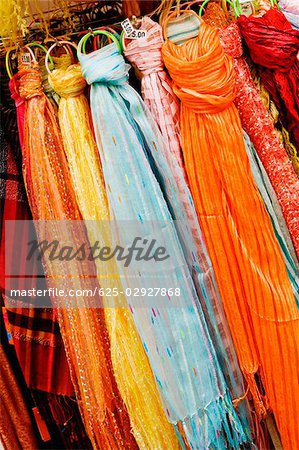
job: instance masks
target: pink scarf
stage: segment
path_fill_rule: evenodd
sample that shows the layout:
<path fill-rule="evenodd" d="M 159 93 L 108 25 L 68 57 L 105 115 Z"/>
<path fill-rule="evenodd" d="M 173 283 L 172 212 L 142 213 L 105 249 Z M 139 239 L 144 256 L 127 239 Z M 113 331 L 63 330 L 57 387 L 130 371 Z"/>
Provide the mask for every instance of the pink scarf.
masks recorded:
<path fill-rule="evenodd" d="M 141 76 L 142 97 L 160 128 L 162 134 L 166 141 L 168 154 L 164 155 L 166 158 L 173 157 L 177 163 L 183 168 L 183 159 L 181 149 L 181 145 L 179 125 L 179 102 L 172 89 L 172 81 L 165 71 L 161 53 L 161 49 L 163 41 L 162 29 L 159 24 L 154 22 L 149 17 L 143 17 L 142 22 L 141 29 L 147 31 L 147 38 L 138 40 L 130 40 L 124 53 L 127 58 L 137 70 Z"/>
<path fill-rule="evenodd" d="M 290 13 L 297 15 L 299 15 L 299 4 L 298 0 L 281 0 L 279 3 L 280 8 Z"/>

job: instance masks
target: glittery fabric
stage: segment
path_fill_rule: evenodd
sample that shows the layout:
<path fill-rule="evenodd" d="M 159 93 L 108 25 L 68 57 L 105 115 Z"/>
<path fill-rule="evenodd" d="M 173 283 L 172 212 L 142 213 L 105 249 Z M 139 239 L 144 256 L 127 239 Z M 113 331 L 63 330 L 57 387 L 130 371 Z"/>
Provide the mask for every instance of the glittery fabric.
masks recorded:
<path fill-rule="evenodd" d="M 87 231 L 91 242 L 101 241 L 101 246 L 111 246 L 110 226 L 107 222 L 108 228 L 102 225 L 102 221 L 109 221 L 108 203 L 102 173 L 101 165 L 97 147 L 93 135 L 92 126 L 88 103 L 83 93 L 86 84 L 79 65 L 73 65 L 65 70 L 55 70 L 49 77 L 50 84 L 61 97 L 59 108 L 59 121 L 73 185 L 79 207 L 83 218 L 86 222 Z M 105 316 L 110 336 L 112 361 L 115 375 L 122 397 L 128 409 L 133 432 L 140 449 L 176 449 L 180 447 L 172 425 L 167 421 L 151 369 L 141 341 L 138 335 L 130 312 L 125 307 L 127 303 L 124 295 L 119 294 L 119 298 L 115 300 L 121 304 L 121 308 L 109 308 L 109 297 L 105 309 Z M 119 292 L 124 291 L 119 278 L 108 278 L 109 274 L 114 274 L 118 272 L 115 262 L 112 260 L 105 263 L 106 273 L 102 273 L 104 265 L 98 264 L 97 268 L 102 288 L 107 289 L 117 288 Z M 104 296 L 104 306 L 106 301 Z"/>
<path fill-rule="evenodd" d="M 0 188 L 0 195 L 3 205 L 1 212 L 1 219 L 2 223 L 0 263 L 1 267 L 1 285 L 4 301 L 7 307 L 7 316 L 15 349 L 27 386 L 30 388 L 67 396 L 74 396 L 74 391 L 69 372 L 68 365 L 58 324 L 53 310 L 45 308 L 29 308 L 21 307 L 17 301 L 12 302 L 9 293 L 9 286 L 4 276 L 5 266 L 17 268 L 19 274 L 24 274 L 24 260 L 18 256 L 24 254 L 28 247 L 28 243 L 32 238 L 32 231 L 28 221 L 32 219 L 22 177 L 22 160 L 19 143 L 13 135 L 18 133 L 16 129 L 18 121 L 19 139 L 23 143 L 25 104 L 18 92 L 19 81 L 17 75 L 9 82 L 17 112 L 1 107 L 1 121 L 5 127 L 10 142 L 5 152 L 3 149 L 5 140 L 1 140 L 1 161 L 6 165 L 0 168 Z M 37 278 L 36 275 L 42 273 L 41 263 L 32 260 L 27 262 L 26 266 L 32 277 L 21 277 L 13 283 L 13 289 L 46 289 L 44 278 Z M 5 246 L 5 220 L 11 220 L 9 235 L 15 237 L 11 243 L 8 238 Z M 14 231 L 16 220 L 23 220 L 22 233 Z M 54 370 L 57 366 L 59 366 L 59 370 Z"/>
<path fill-rule="evenodd" d="M 86 233 L 76 201 L 60 134 L 51 104 L 42 90 L 42 79 L 37 64 L 20 72 L 20 94 L 26 101 L 24 142 L 23 149 L 23 174 L 32 213 L 40 240 L 70 242 L 75 248 L 86 243 Z M 52 297 L 52 303 L 56 306 L 62 334 L 69 362 L 70 369 L 82 417 L 89 437 L 94 448 L 133 449 L 138 448 L 130 429 L 130 424 L 126 409 L 118 391 L 113 373 L 110 351 L 110 343 L 103 310 L 86 307 L 86 299 L 82 297 L 69 297 L 66 293 L 61 308 L 61 298 Z M 96 289 L 95 268 L 88 260 L 78 261 L 74 259 L 70 267 L 59 259 L 52 260 L 48 258 L 44 262 L 48 285 L 54 287 L 63 288 L 65 293 L 72 289 L 76 292 L 81 289 Z M 69 220 L 78 220 L 75 224 Z"/>
<path fill-rule="evenodd" d="M 113 239 L 128 246 L 132 235 L 139 236 L 138 229 L 150 240 L 157 236 L 154 224 L 163 223 L 162 233 L 166 240 L 166 248 L 172 249 L 172 259 L 142 266 L 134 260 L 127 268 L 118 262 L 125 286 L 132 289 L 180 287 L 180 294 L 175 298 L 170 295 L 166 298 L 159 294 L 154 298 L 149 295 L 130 299 L 130 305 L 135 323 L 150 361 L 168 419 L 175 425 L 183 428 L 189 445 L 195 449 L 214 447 L 221 449 L 228 447 L 237 449 L 247 439 L 232 404 L 198 299 L 196 292 L 168 206 L 159 183 L 160 175 L 156 168 L 158 159 L 163 163 L 163 169 L 174 203 L 180 199 L 173 187 L 175 182 L 160 149 L 163 144 L 163 139 L 157 128 L 153 128 L 143 102 L 135 90 L 128 85 L 128 66 L 114 43 L 87 55 L 78 55 L 84 77 L 91 86 L 91 106 L 93 122 L 102 165 L 111 217 L 114 217 Z"/>
<path fill-rule="evenodd" d="M 299 31 L 294 29 L 285 17 L 282 12 L 277 9 L 271 8 L 261 17 L 251 17 L 239 16 L 238 23 L 243 37 L 249 49 L 252 60 L 259 65 L 260 73 L 263 82 L 273 99 L 280 113 L 282 123 L 289 132 L 292 140 L 298 150 L 299 147 L 299 61 L 297 57 L 299 50 Z"/>
<path fill-rule="evenodd" d="M 39 60 L 39 64 L 42 77 L 42 82 L 43 90 L 46 95 L 49 99 L 55 112 L 57 112 L 57 106 L 59 103 L 60 98 L 59 97 L 51 87 L 48 82 L 48 73 L 45 64 L 44 58 L 41 60 Z M 49 62 L 49 66 L 50 70 L 54 70 L 54 65 Z"/>
<path fill-rule="evenodd" d="M 265 415 L 269 405 L 273 411 L 286 448 L 296 448 L 298 444 L 298 430 L 296 422 L 299 407 L 293 400 L 299 393 L 298 372 L 299 354 L 295 341 L 299 331 L 299 313 L 285 266 L 269 217 L 255 184 L 245 150 L 240 119 L 233 103 L 235 96 L 235 76 L 233 59 L 225 53 L 220 43 L 217 29 L 201 22 L 198 37 L 178 46 L 169 41 L 163 45 L 162 52 L 166 66 L 174 83 L 173 88 L 181 101 L 181 124 L 184 158 L 191 190 L 205 240 L 213 265 L 217 282 L 230 326 L 240 364 L 255 403 L 255 409 L 261 416 Z M 265 390 L 265 397 L 256 382 L 259 377 Z"/>
<path fill-rule="evenodd" d="M 239 113 L 243 127 L 248 134 L 264 166 L 275 191 L 278 199 L 290 233 L 297 256 L 299 255 L 299 181 L 284 148 L 274 127 L 270 116 L 262 101 L 261 97 L 253 82 L 250 72 L 245 60 L 242 56 L 243 52 L 241 38 L 239 29 L 236 23 L 232 23 L 226 28 L 219 30 L 220 40 L 223 47 L 226 53 L 234 57 L 234 67 L 236 75 L 236 96 L 234 101 Z M 215 4 L 213 13 L 203 17 L 210 23 L 212 15 L 212 23 L 216 26 L 219 10 Z"/>
<path fill-rule="evenodd" d="M 58 111 L 56 106 L 60 104 L 59 103 L 60 98 L 58 94 L 54 91 L 52 87 L 48 81 L 48 72 L 45 66 L 45 58 L 42 58 L 39 62 L 39 64 L 42 76 L 42 82 L 43 90 L 51 102 L 51 103 L 56 113 Z M 48 62 L 49 68 L 51 71 L 55 69 L 67 69 L 72 63 L 72 58 L 71 54 L 67 53 L 63 53 L 58 56 L 52 56 L 53 64 L 49 61 Z"/>
<path fill-rule="evenodd" d="M 294 169 L 299 179 L 299 157 L 296 149 L 292 142 L 290 141 L 290 137 L 288 132 L 282 125 L 279 119 L 279 112 L 274 103 L 268 92 L 265 88 L 259 75 L 258 68 L 251 60 L 247 54 L 246 60 L 249 67 L 250 73 L 256 87 L 262 99 L 263 103 L 267 109 L 273 122 L 274 126 L 280 135 L 280 139 L 289 157 L 292 162 Z"/>
<path fill-rule="evenodd" d="M 227 322 L 222 303 L 215 280 L 210 259 L 207 252 L 199 226 L 191 195 L 186 182 L 187 176 L 184 165 L 181 148 L 181 140 L 179 126 L 179 102 L 171 87 L 171 80 L 165 70 L 161 52 L 163 42 L 162 29 L 160 25 L 149 18 L 144 16 L 139 30 L 147 30 L 147 39 L 126 41 L 125 56 L 138 70 L 141 75 L 141 90 L 144 101 L 158 124 L 166 145 L 161 148 L 168 165 L 172 172 L 186 213 L 184 218 L 190 227 L 188 234 L 189 238 L 186 247 L 193 250 L 189 260 L 195 282 L 201 280 L 199 288 L 199 297 L 205 312 L 207 321 L 210 326 L 210 331 L 215 347 L 220 358 L 222 368 L 228 384 L 231 388 L 231 396 L 235 398 L 243 395 L 244 391 L 243 381 L 237 361 L 230 331 Z M 163 178 L 164 174 L 161 164 L 157 164 Z M 190 242 L 190 235 L 194 236 L 194 243 Z M 183 221 L 183 215 L 175 218 Z M 167 179 L 161 185 L 167 186 Z M 184 253 L 188 255 L 188 250 Z"/>

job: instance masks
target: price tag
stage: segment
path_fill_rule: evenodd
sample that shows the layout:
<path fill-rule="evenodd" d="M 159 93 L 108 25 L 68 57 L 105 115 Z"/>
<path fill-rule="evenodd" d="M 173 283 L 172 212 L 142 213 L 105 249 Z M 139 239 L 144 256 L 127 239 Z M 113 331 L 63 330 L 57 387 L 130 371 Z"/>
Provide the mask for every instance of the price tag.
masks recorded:
<path fill-rule="evenodd" d="M 21 63 L 24 65 L 30 65 L 31 63 L 31 54 L 29 53 L 22 53 L 21 56 Z"/>
<path fill-rule="evenodd" d="M 124 31 L 126 37 L 128 38 L 130 35 L 134 30 L 134 28 L 129 19 L 130 18 L 126 18 L 122 23 L 121 21 L 121 25 Z"/>
<path fill-rule="evenodd" d="M 126 38 L 131 39 L 146 39 L 147 35 L 147 31 L 145 30 L 143 30 L 135 29 L 129 19 L 128 18 L 121 22 L 121 25 L 124 31 L 125 35 Z"/>
<path fill-rule="evenodd" d="M 147 35 L 147 31 L 146 30 L 142 30 L 134 29 L 130 35 L 129 34 L 128 39 L 146 39 Z"/>

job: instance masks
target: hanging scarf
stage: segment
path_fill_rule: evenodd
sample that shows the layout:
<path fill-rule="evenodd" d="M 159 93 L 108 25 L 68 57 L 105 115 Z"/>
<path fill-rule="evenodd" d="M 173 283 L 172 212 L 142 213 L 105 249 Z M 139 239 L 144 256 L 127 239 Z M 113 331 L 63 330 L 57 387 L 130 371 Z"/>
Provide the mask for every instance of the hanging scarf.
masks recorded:
<path fill-rule="evenodd" d="M 3 309 L 3 333 L 7 333 L 11 338 L 10 353 L 15 353 L 23 376 L 28 387 L 33 401 L 33 411 L 36 415 L 37 421 L 41 418 L 46 424 L 51 440 L 49 444 L 56 448 L 60 448 L 65 444 L 66 448 L 90 448 L 89 442 L 74 395 L 74 391 L 69 372 L 68 364 L 58 323 L 51 310 L 25 307 L 9 307 L 24 302 L 14 301 L 10 298 L 9 289 L 5 289 L 5 266 L 8 262 L 8 257 L 12 259 L 14 269 L 16 265 L 16 261 L 20 260 L 19 256 L 26 248 L 28 241 L 33 237 L 29 227 L 30 212 L 22 176 L 22 160 L 17 125 L 16 110 L 14 106 L 10 107 L 9 100 L 6 100 L 6 106 L 0 106 L 1 118 L 5 138 L 1 138 L 0 177 L 0 225 L 2 229 L 1 240 L 1 273 L 4 277 L 1 281 L 1 290 L 4 302 L 8 307 Z M 46 287 L 44 278 L 36 278 L 36 274 L 41 273 L 37 267 L 31 273 L 34 277 L 25 280 L 21 278 L 13 280 L 14 288 L 29 289 L 28 282 L 37 289 L 44 290 Z M 5 231 L 4 223 L 6 219 L 12 220 L 9 224 L 9 234 L 13 236 L 12 246 L 15 250 L 9 249 L 4 245 Z M 14 220 L 26 220 L 22 226 L 21 232 L 14 230 Z M 52 412 L 59 406 L 60 413 L 58 421 Z M 6 93 L 1 92 L 3 101 Z"/>
<path fill-rule="evenodd" d="M 37 264 L 35 260 L 30 267 L 31 277 L 21 277 L 12 281 L 13 286 L 9 286 L 10 279 L 1 279 L 4 302 L 7 308 L 7 314 L 10 330 L 17 355 L 25 380 L 29 388 L 69 396 L 75 395 L 70 376 L 66 357 L 58 323 L 53 315 L 53 311 L 48 309 L 30 308 L 22 307 L 20 302 L 11 299 L 9 295 L 10 287 L 14 289 L 30 289 L 34 288 L 42 290 L 46 288 L 44 279 L 35 276 L 41 272 L 41 263 Z M 1 273 L 5 274 L 5 268 L 12 267 L 20 274 L 24 274 L 24 259 L 19 257 L 26 254 L 28 242 L 32 239 L 32 228 L 29 223 L 31 216 L 21 173 L 22 161 L 20 156 L 18 162 L 19 144 L 12 137 L 10 145 L 5 146 L 5 140 L 1 140 L 2 161 L 6 163 L 6 167 L 1 174 L 3 185 L 0 196 L 4 199 L 4 206 L 1 212 L 1 221 L 10 220 L 8 235 L 5 239 L 5 227 L 2 228 L 1 243 Z M 19 85 L 19 78 L 16 74 L 11 81 L 10 86 L 17 110 L 17 120 L 15 116 L 5 121 L 8 111 L 1 111 L 1 116 L 10 136 L 11 136 L 18 120 L 18 125 L 20 142 L 23 142 L 25 105 L 17 90 Z M 22 233 L 19 235 L 19 227 L 14 225 L 16 220 L 23 220 Z M 27 261 L 26 266 L 28 270 L 31 262 Z M 59 370 L 52 369 L 59 364 Z"/>
<path fill-rule="evenodd" d="M 273 410 L 282 436 L 286 446 L 292 442 L 295 449 L 299 441 L 294 418 L 298 416 L 297 407 L 292 400 L 299 388 L 297 368 L 298 364 L 298 350 L 294 344 L 295 338 L 298 334 L 298 311 L 281 254 L 269 218 L 255 186 L 245 151 L 240 120 L 233 103 L 235 96 L 235 76 L 232 58 L 225 54 L 220 44 L 217 30 L 201 22 L 198 37 L 178 46 L 169 41 L 164 44 L 162 51 L 165 63 L 174 82 L 174 91 L 181 100 L 181 124 L 184 158 L 191 190 L 230 326 L 241 368 L 246 378 L 255 402 L 256 410 L 263 416 L 266 412 L 268 399 Z M 259 390 L 255 378 L 258 371 L 267 395 L 265 399 Z M 286 416 L 287 409 L 291 413 Z"/>
<path fill-rule="evenodd" d="M 169 154 L 174 158 L 179 165 L 183 168 L 183 161 L 181 149 L 179 122 L 179 103 L 171 88 L 171 81 L 164 69 L 164 65 L 161 54 L 161 48 L 163 43 L 162 30 L 159 24 L 153 21 L 148 17 L 143 17 L 141 24 L 139 29 L 147 31 L 147 38 L 138 40 L 127 40 L 124 53 L 126 57 L 138 71 L 141 77 L 141 90 L 144 101 L 159 126 L 161 132 L 167 143 L 167 151 L 165 158 Z"/>
<path fill-rule="evenodd" d="M 248 133 L 262 161 L 283 206 L 288 205 L 290 196 L 294 198 L 292 205 L 296 205 L 296 200 L 299 205 L 299 183 L 289 162 L 286 153 L 280 140 L 277 132 L 274 128 L 271 117 L 263 103 L 260 95 L 254 84 L 247 64 L 244 57 L 240 32 L 236 23 L 231 23 L 228 27 L 228 19 L 224 23 L 225 17 L 225 13 L 217 3 L 209 4 L 203 17 L 206 23 L 216 26 L 218 30 L 221 44 L 227 54 L 234 57 L 234 66 L 236 74 L 236 97 L 234 101 L 240 115 L 242 126 Z M 292 158 L 293 165 L 299 172 L 299 160 L 296 151 Z M 286 240 L 289 241 L 289 231 L 282 227 Z M 290 250 L 294 256 L 294 260 L 297 260 L 292 244 L 289 244 Z M 278 215 L 282 213 L 278 206 Z M 296 214 L 294 209 L 289 211 Z M 252 113 L 253 109 L 255 112 L 254 116 Z M 293 218 L 294 214 L 288 216 Z M 283 184 L 280 180 L 284 180 Z"/>
<path fill-rule="evenodd" d="M 226 318 L 213 274 L 213 269 L 202 237 L 190 192 L 186 184 L 187 176 L 185 171 L 181 148 L 181 142 L 179 126 L 179 102 L 171 87 L 171 81 L 164 68 L 161 51 L 163 43 L 162 29 L 160 25 L 145 16 L 139 29 L 147 31 L 147 38 L 140 40 L 128 40 L 125 52 L 126 57 L 137 69 L 141 75 L 141 90 L 144 101 L 156 121 L 165 140 L 165 145 L 160 146 L 169 167 L 162 170 L 164 159 L 157 161 L 157 169 L 164 180 L 163 185 L 167 186 L 168 180 L 167 174 L 170 168 L 174 178 L 183 204 L 174 209 L 180 214 L 180 210 L 186 213 L 179 218 L 176 214 L 175 219 L 191 225 L 186 229 L 188 242 L 187 247 L 195 250 L 190 255 L 190 263 L 191 269 L 194 274 L 193 278 L 201 280 L 198 294 L 202 302 L 210 332 L 227 382 L 231 389 L 232 397 L 240 397 L 244 390 L 242 379 Z M 194 238 L 195 243 L 189 242 L 192 234 Z M 172 193 L 168 192 L 170 198 Z M 201 270 L 196 270 L 197 266 Z"/>
<path fill-rule="evenodd" d="M 50 84 L 61 99 L 59 106 L 59 121 L 63 140 L 75 192 L 82 216 L 85 221 L 90 242 L 100 241 L 102 246 L 111 246 L 111 239 L 109 231 L 105 233 L 108 227 L 102 226 L 102 221 L 109 221 L 109 213 L 101 166 L 97 148 L 93 135 L 92 126 L 88 103 L 83 93 L 86 84 L 79 65 L 72 65 L 66 70 L 54 70 L 49 77 Z M 126 308 L 109 308 L 109 298 L 104 299 L 106 321 L 110 336 L 112 360 L 116 379 L 121 393 L 128 410 L 134 434 L 140 449 L 178 448 L 178 442 L 173 428 L 166 418 L 150 367 L 143 347 L 136 330 L 131 316 Z M 105 275 L 101 277 L 101 287 L 106 290 L 117 287 L 119 292 L 123 291 L 119 280 L 115 278 L 111 281 Z M 114 261 L 106 261 L 105 266 L 107 273 L 118 273 Z M 126 305 L 126 299 L 120 294 L 119 304 Z M 98 273 L 102 276 L 102 265 L 98 264 Z"/>
<path fill-rule="evenodd" d="M 219 30 L 220 41 L 226 53 L 234 58 L 234 66 L 236 73 L 236 97 L 234 102 L 239 112 L 243 128 L 245 129 L 253 143 L 271 179 L 273 185 L 285 210 L 288 203 L 287 189 L 291 189 L 294 183 L 295 185 L 292 194 L 296 195 L 296 184 L 298 185 L 295 175 L 288 161 L 281 141 L 278 133 L 274 128 L 272 120 L 270 115 L 263 103 L 261 96 L 254 84 L 249 68 L 243 54 L 243 50 L 241 34 L 238 25 L 234 22 L 230 24 L 221 6 L 215 3 L 209 3 L 203 17 L 204 21 L 209 24 L 217 27 Z M 286 147 L 294 168 L 299 176 L 299 158 L 295 148 Z M 279 183 L 282 176 L 285 179 L 286 173 L 289 179 L 283 183 L 283 189 Z M 252 113 L 253 109 L 255 112 L 254 116 Z"/>
<path fill-rule="evenodd" d="M 163 237 L 166 241 L 165 248 L 173 254 L 170 260 L 142 265 L 133 259 L 127 268 L 117 261 L 125 289 L 147 289 L 143 297 L 130 297 L 130 305 L 135 323 L 147 352 L 161 395 L 167 416 L 172 423 L 183 428 L 190 446 L 197 449 L 212 447 L 222 449 L 227 445 L 237 449 L 246 438 L 231 402 L 207 328 L 191 277 L 181 249 L 173 222 L 157 180 L 151 168 L 155 166 L 154 153 L 158 153 L 163 136 L 153 131 L 144 110 L 144 104 L 136 92 L 127 84 L 129 67 L 119 53 L 114 43 L 88 55 L 78 54 L 83 75 L 91 86 L 91 105 L 94 128 L 101 159 L 108 197 L 110 216 L 114 218 L 112 229 L 114 240 L 125 247 L 137 236 L 144 236 L 150 241 L 156 237 L 157 228 L 162 223 Z M 166 288 L 180 288 L 180 295 L 166 297 Z M 165 290 L 155 297 L 149 295 L 153 288 Z M 168 177 L 172 178 L 169 170 Z"/>
<path fill-rule="evenodd" d="M 283 254 L 289 278 L 292 284 L 293 292 L 298 306 L 299 308 L 299 287 L 298 266 L 290 253 L 285 237 L 285 233 L 282 231 L 284 222 L 283 217 L 278 205 L 275 193 L 263 166 L 257 155 L 248 135 L 243 131 L 246 152 L 250 162 L 251 171 L 267 210 L 272 222 L 275 233 L 276 236 Z"/>
<path fill-rule="evenodd" d="M 56 239 L 63 243 L 71 242 L 74 248 L 86 243 L 85 231 L 75 199 L 61 138 L 51 104 L 42 90 L 42 80 L 37 64 L 20 72 L 20 95 L 26 100 L 24 144 L 23 148 L 24 170 L 24 178 L 32 213 L 37 229 L 39 241 L 47 240 L 51 242 Z M 91 303 L 83 297 L 71 297 L 67 294 L 63 299 L 62 308 L 58 308 L 59 321 L 66 349 L 72 376 L 82 416 L 89 436 L 94 448 L 136 449 L 136 443 L 130 431 L 130 425 L 125 406 L 118 393 L 112 370 L 109 339 L 105 324 L 104 312 L 101 308 L 93 309 L 85 308 Z M 49 286 L 54 287 L 75 290 L 91 289 L 93 293 L 97 287 L 95 280 L 95 269 L 88 260 L 78 261 L 73 259 L 70 265 L 59 259 L 49 260 L 44 261 Z M 61 298 L 51 296 L 54 306 L 61 306 Z"/>
<path fill-rule="evenodd" d="M 277 9 L 271 8 L 261 17 L 248 17 L 242 16 L 237 20 L 243 37 L 249 49 L 252 60 L 259 65 L 260 72 L 263 83 L 273 98 L 281 116 L 282 122 L 286 129 L 290 132 L 291 138 L 298 150 L 299 146 L 299 98 L 298 94 L 299 86 L 299 61 L 297 56 L 299 51 L 299 31 L 294 29 L 284 16 L 282 12 Z M 297 233 L 299 227 L 297 221 Z"/>

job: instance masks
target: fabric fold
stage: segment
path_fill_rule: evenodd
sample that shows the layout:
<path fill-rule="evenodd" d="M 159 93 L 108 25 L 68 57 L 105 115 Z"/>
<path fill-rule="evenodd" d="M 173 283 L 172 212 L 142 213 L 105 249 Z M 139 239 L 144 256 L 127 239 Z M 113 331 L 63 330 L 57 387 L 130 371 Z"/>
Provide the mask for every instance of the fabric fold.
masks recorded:
<path fill-rule="evenodd" d="M 110 350 L 110 343 L 103 310 L 91 308 L 95 302 L 101 303 L 93 261 L 72 259 L 70 264 L 65 264 L 64 260 L 45 258 L 44 263 L 48 286 L 65 290 L 66 294 L 62 299 L 54 294 L 51 298 L 57 313 L 80 410 L 88 435 L 94 448 L 137 449 L 137 444 L 131 432 L 128 414 L 117 388 L 113 373 Z M 61 137 L 51 103 L 42 90 L 42 78 L 37 64 L 33 63 L 31 67 L 24 69 L 20 72 L 20 94 L 25 100 L 25 132 L 23 150 L 23 174 L 29 201 L 39 240 L 43 240 L 70 243 L 74 248 L 88 244 L 85 227 L 78 208 L 70 177 L 68 164 L 65 155 Z M 97 294 L 90 300 L 81 295 L 71 296 L 70 289 L 75 293 L 89 289 Z"/>
<path fill-rule="evenodd" d="M 113 43 L 88 55 L 78 54 L 84 77 L 91 86 L 91 107 L 94 127 L 106 184 L 110 214 L 114 219 L 113 237 L 115 241 L 128 245 L 132 236 L 140 236 L 139 231 L 150 240 L 155 239 L 157 228 L 162 233 L 166 248 L 173 254 L 171 261 L 159 261 L 155 264 L 142 266 L 135 262 L 126 267 L 118 263 L 124 286 L 132 289 L 157 288 L 159 293 L 165 292 L 165 296 L 132 298 L 129 302 L 135 324 L 141 337 L 154 373 L 167 417 L 179 429 L 183 427 L 190 447 L 199 449 L 211 446 L 223 449 L 226 442 L 237 444 L 235 448 L 247 440 L 243 428 L 233 407 L 207 327 L 202 310 L 200 311 L 197 295 L 167 203 L 159 185 L 154 167 L 154 153 L 158 152 L 163 138 L 152 129 L 144 110 L 143 102 L 136 92 L 127 84 L 129 67 L 119 53 L 117 46 Z M 180 288 L 180 295 L 176 298 L 166 295 L 167 288 Z M 206 407 L 213 417 L 212 422 L 205 415 Z M 233 420 L 229 420 L 229 410 Z M 169 171 L 168 177 L 173 178 Z M 221 399 L 225 399 L 220 406 Z"/>
<path fill-rule="evenodd" d="M 111 298 L 104 296 L 103 300 L 105 316 L 110 337 L 112 362 L 117 384 L 128 410 L 133 432 L 140 449 L 147 449 L 151 448 L 160 449 L 166 448 L 177 449 L 179 445 L 173 428 L 166 418 L 155 382 L 145 351 L 139 338 L 124 295 L 120 293 L 124 290 L 121 284 L 119 277 L 109 278 L 109 275 L 118 273 L 115 262 L 110 260 L 105 263 L 105 273 L 103 273 L 103 265 L 96 262 L 100 286 L 108 293 L 109 289 L 117 289 L 119 293 L 116 301 L 122 307 L 112 307 Z M 92 123 L 88 103 L 83 93 L 86 83 L 82 75 L 80 65 L 73 65 L 65 70 L 58 69 L 53 71 L 49 76 L 49 83 L 55 91 L 61 97 L 58 116 L 65 150 L 70 170 L 71 179 L 79 208 L 85 223 L 90 242 L 100 242 L 101 247 L 107 246 L 111 248 L 112 240 L 110 229 L 108 204 L 98 151 L 93 134 Z"/>
<path fill-rule="evenodd" d="M 265 415 L 269 404 L 274 413 L 284 444 L 288 448 L 294 448 L 298 443 L 298 431 L 293 419 L 299 413 L 292 399 L 298 388 L 298 348 L 295 343 L 298 334 L 299 314 L 286 269 L 269 217 L 254 182 L 245 150 L 240 119 L 232 102 L 235 96 L 235 76 L 232 58 L 224 53 L 219 40 L 218 31 L 202 22 L 196 39 L 190 40 L 179 46 L 167 40 L 162 49 L 163 58 L 174 85 L 174 91 L 181 100 L 181 124 L 183 153 L 191 191 L 205 240 L 213 265 L 217 282 L 233 337 L 240 365 L 255 401 L 256 412 L 261 416 Z M 257 374 L 263 386 L 257 384 Z M 217 103 L 213 102 L 215 95 L 219 97 Z M 196 91 L 199 95 L 193 96 L 190 91 Z M 210 92 L 212 102 L 206 99 Z"/>
<path fill-rule="evenodd" d="M 165 70 L 161 52 L 163 41 L 161 25 L 144 16 L 139 29 L 147 31 L 147 39 L 126 41 L 125 55 L 141 76 L 141 90 L 143 99 L 151 114 L 140 103 L 138 109 L 144 109 L 153 130 L 158 126 L 165 141 L 159 147 L 159 152 L 152 153 L 155 163 L 154 170 L 172 214 L 184 251 L 197 291 L 201 308 L 203 308 L 209 331 L 227 383 L 233 399 L 243 396 L 245 390 L 244 386 L 222 302 L 215 279 L 212 265 L 205 245 L 196 214 L 192 197 L 188 187 L 187 175 L 185 169 L 181 147 L 181 139 L 179 127 L 179 102 L 172 89 L 172 82 Z M 239 405 L 238 411 L 242 418 L 244 426 L 248 428 L 247 420 L 249 415 L 244 402 Z M 139 123 L 139 118 L 133 107 L 131 111 L 135 121 Z M 140 123 L 140 127 L 142 130 L 144 124 Z M 173 178 L 169 177 L 169 172 L 172 173 Z M 150 114 L 155 118 L 155 124 Z M 177 190 L 179 195 L 173 195 Z"/>

